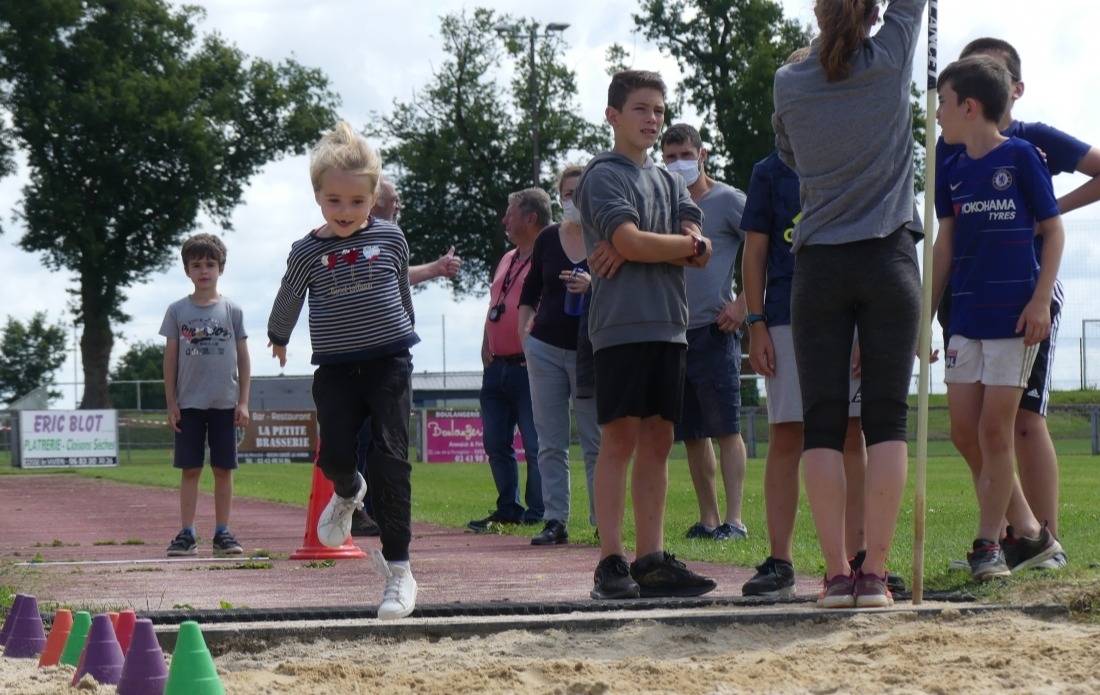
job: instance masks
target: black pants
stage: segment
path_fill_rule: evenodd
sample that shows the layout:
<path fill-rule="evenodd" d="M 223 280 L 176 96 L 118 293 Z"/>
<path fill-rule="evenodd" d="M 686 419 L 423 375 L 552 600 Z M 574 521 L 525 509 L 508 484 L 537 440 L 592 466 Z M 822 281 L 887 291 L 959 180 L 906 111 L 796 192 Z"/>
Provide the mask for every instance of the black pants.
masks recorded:
<path fill-rule="evenodd" d="M 407 352 L 362 362 L 321 366 L 315 371 L 312 391 L 318 415 L 318 423 L 322 442 L 318 464 L 338 495 L 350 498 L 356 490 L 358 433 L 369 417 L 372 438 L 368 452 L 367 476 L 372 509 L 379 527 L 383 554 L 388 561 L 403 561 L 409 558 L 408 550 L 411 539 L 411 464 L 408 459 L 411 400 L 410 356 Z"/>
<path fill-rule="evenodd" d="M 838 245 L 804 245 L 797 254 L 792 291 L 792 331 L 804 411 L 804 449 L 826 448 L 843 451 L 848 415 L 850 364 L 853 331 L 857 326 L 862 365 L 861 420 L 867 445 L 906 439 L 908 395 L 919 332 L 921 284 L 913 235 L 902 227 L 887 237 Z"/>

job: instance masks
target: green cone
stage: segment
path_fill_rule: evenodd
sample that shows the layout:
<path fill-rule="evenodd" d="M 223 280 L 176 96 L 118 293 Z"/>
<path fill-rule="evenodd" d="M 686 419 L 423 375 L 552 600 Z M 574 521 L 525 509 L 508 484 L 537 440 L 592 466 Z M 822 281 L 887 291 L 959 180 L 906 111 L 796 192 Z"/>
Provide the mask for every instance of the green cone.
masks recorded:
<path fill-rule="evenodd" d="M 73 616 L 73 624 L 60 659 L 60 663 L 77 668 L 92 622 L 91 614 L 87 611 L 77 611 Z"/>
<path fill-rule="evenodd" d="M 225 695 L 224 687 L 217 673 L 213 659 L 208 649 L 197 622 L 193 621 L 184 621 L 180 626 L 175 647 L 172 654 L 167 681 L 163 695 Z"/>

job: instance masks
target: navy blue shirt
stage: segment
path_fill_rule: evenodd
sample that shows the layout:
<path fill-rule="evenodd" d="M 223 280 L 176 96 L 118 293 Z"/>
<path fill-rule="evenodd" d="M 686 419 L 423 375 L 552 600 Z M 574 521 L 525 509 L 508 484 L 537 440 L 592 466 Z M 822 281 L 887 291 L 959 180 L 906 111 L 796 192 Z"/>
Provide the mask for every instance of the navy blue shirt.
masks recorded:
<path fill-rule="evenodd" d="M 1006 137 L 1019 137 L 1042 150 L 1046 158 L 1046 165 L 1051 175 L 1076 172 L 1078 166 L 1090 149 L 1090 145 L 1081 141 L 1062 131 L 1040 122 L 1013 121 L 1007 129 L 1001 132 Z M 940 136 L 936 148 L 937 178 L 942 179 L 944 175 L 943 166 L 951 156 L 965 150 L 965 146 L 960 144 L 948 145 Z M 951 302 L 951 294 L 945 294 L 938 311 L 937 319 L 946 332 L 950 324 Z M 1035 236 L 1035 252 L 1037 257 L 1041 256 L 1043 236 Z M 1055 301 L 1060 303 L 1058 290 L 1056 289 Z"/>
<path fill-rule="evenodd" d="M 941 167 L 943 175 L 936 182 L 936 212 L 940 219 L 955 218 L 955 227 L 950 280 L 952 304 L 948 333 L 974 339 L 998 339 L 1018 337 L 1016 325 L 1024 308 L 1032 297 L 1040 273 L 1034 240 L 1036 223 L 1059 215 L 1049 172 L 1031 143 L 1018 138 L 1010 138 L 979 159 L 971 159 L 964 150 L 949 157 Z"/>
<path fill-rule="evenodd" d="M 768 326 L 790 325 L 791 321 L 790 303 L 795 257 L 791 252 L 794 226 L 801 213 L 799 191 L 799 180 L 796 173 L 780 160 L 777 153 L 774 152 L 754 166 L 748 189 L 744 212 L 742 216 L 742 227 L 746 232 L 766 234 L 769 238 L 767 261 L 764 310 Z"/>

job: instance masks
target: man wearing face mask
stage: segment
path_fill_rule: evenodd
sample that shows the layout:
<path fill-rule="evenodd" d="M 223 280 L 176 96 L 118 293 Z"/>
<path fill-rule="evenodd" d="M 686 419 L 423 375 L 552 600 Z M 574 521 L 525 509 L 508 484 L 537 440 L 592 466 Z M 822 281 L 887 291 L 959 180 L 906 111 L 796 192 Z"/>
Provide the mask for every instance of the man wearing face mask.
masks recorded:
<path fill-rule="evenodd" d="M 688 344 L 682 420 L 675 428 L 675 439 L 684 442 L 689 466 L 700 509 L 699 521 L 687 531 L 686 537 L 721 541 L 748 537 L 741 517 L 746 451 L 740 432 L 740 401 L 741 327 L 747 313 L 744 297 L 733 298 L 735 259 L 745 236 L 740 224 L 746 198 L 744 192 L 706 176 L 705 167 L 707 151 L 695 126 L 679 123 L 667 128 L 660 143 L 666 169 L 683 177 L 693 200 L 703 212 L 702 234 L 713 242 L 713 254 L 706 268 L 685 272 L 689 315 L 687 335 Z M 711 438 L 718 442 L 727 513 L 720 517 L 716 483 L 718 466 Z"/>

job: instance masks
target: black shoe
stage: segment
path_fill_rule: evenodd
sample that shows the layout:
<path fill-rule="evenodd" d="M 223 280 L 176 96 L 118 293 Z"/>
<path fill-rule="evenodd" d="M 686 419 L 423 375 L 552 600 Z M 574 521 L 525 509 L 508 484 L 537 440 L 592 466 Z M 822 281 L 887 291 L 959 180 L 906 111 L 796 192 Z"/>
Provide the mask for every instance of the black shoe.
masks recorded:
<path fill-rule="evenodd" d="M 1061 545 L 1048 531 L 1045 523 L 1041 529 L 1039 536 L 1035 538 L 1018 538 L 1014 536 L 1012 528 L 1008 528 L 1006 537 L 1001 544 L 1007 566 L 1013 572 L 1038 567 L 1048 560 L 1063 552 Z"/>
<path fill-rule="evenodd" d="M 747 582 L 742 586 L 742 595 L 767 597 L 790 596 L 795 594 L 795 575 L 792 563 L 769 556 L 761 565 L 756 566 L 757 573 Z"/>
<path fill-rule="evenodd" d="M 626 558 L 620 555 L 611 555 L 600 561 L 594 573 L 594 587 L 590 593 L 591 598 L 599 600 L 636 598 L 640 597 L 640 588 L 631 575 L 631 569 L 627 562 Z"/>
<path fill-rule="evenodd" d="M 567 528 L 563 522 L 555 519 L 551 519 L 546 522 L 542 531 L 531 539 L 531 544 L 538 546 L 564 544 L 568 543 L 569 536 Z"/>
<path fill-rule="evenodd" d="M 685 534 L 685 538 L 690 539 L 713 539 L 715 535 L 715 529 L 709 529 L 700 522 L 693 525 Z"/>
<path fill-rule="evenodd" d="M 216 555 L 238 555 L 243 554 L 244 550 L 232 533 L 228 531 L 216 532 L 213 539 L 213 550 Z"/>
<path fill-rule="evenodd" d="M 467 523 L 467 528 L 478 533 L 486 533 L 492 531 L 493 525 L 517 525 L 521 523 L 521 519 L 509 519 L 501 517 L 496 511 L 492 511 L 489 516 L 479 520 L 472 520 Z"/>
<path fill-rule="evenodd" d="M 357 509 L 353 512 L 351 528 L 351 535 L 354 537 L 376 537 L 380 535 L 380 529 L 377 523 L 363 509 Z"/>
<path fill-rule="evenodd" d="M 904 578 L 887 570 L 886 577 L 886 583 L 890 592 L 905 592 L 907 587 Z M 866 550 L 860 550 L 854 557 L 849 559 L 849 564 L 853 572 L 861 570 L 864 561 L 866 556 Z"/>
<path fill-rule="evenodd" d="M 197 552 L 197 544 L 194 535 L 185 530 L 181 530 L 168 547 L 167 554 L 170 557 L 195 555 Z"/>
<path fill-rule="evenodd" d="M 703 595 L 715 589 L 718 585 L 714 580 L 697 574 L 688 569 L 685 564 L 666 551 L 659 551 L 639 559 L 630 565 L 630 573 L 640 588 L 642 597 L 689 597 Z"/>

